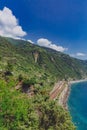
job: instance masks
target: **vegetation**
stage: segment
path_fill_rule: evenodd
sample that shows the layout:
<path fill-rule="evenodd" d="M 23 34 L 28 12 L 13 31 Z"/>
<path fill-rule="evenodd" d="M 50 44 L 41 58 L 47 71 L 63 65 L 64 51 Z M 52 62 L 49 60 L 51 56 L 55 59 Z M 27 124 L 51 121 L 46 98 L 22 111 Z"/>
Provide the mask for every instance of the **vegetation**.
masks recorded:
<path fill-rule="evenodd" d="M 36 79 L 41 80 L 46 79 L 58 80 L 67 78 L 78 79 L 86 77 L 87 73 L 87 61 L 78 60 L 62 53 L 61 52 L 57 52 L 50 49 L 44 48 L 42 48 L 38 46 L 32 44 L 26 41 L 20 40 L 15 40 L 10 38 L 6 38 L 0 37 L 0 69 L 3 70 L 7 67 L 8 71 L 9 69 L 13 69 L 13 73 L 18 76 L 20 74 L 25 77 L 36 77 Z"/>
<path fill-rule="evenodd" d="M 66 80 L 70 78 L 73 79 L 78 79 L 83 78 L 87 76 L 87 62 L 85 61 L 79 60 L 72 58 L 69 56 L 59 52 L 44 48 L 34 45 L 26 41 L 18 40 L 16 40 L 9 38 L 0 37 L 0 130 L 54 130 L 75 130 L 75 128 L 72 122 L 71 123 L 71 118 L 68 112 L 59 106 L 56 101 L 51 101 L 49 98 L 49 93 L 53 86 L 56 81 L 64 79 Z"/>
<path fill-rule="evenodd" d="M 27 95 L 23 93 L 20 92 L 22 91 L 17 91 L 14 89 L 15 83 L 15 81 L 13 80 L 9 80 L 9 83 L 8 83 L 3 80 L 1 81 L 0 82 L 0 129 L 5 130 L 42 130 L 75 130 L 75 128 L 71 121 L 71 119 L 68 113 L 64 109 L 57 105 L 55 101 L 50 101 L 49 98 L 46 98 L 46 95 L 41 95 L 41 94 L 38 90 L 38 93 L 32 97 L 31 98 L 27 97 Z"/>

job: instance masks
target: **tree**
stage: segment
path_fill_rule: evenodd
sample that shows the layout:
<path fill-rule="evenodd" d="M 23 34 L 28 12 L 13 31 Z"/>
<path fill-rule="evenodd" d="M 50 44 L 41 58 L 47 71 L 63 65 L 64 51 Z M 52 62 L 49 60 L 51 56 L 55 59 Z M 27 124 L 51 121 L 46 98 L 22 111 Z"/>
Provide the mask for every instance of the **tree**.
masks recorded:
<path fill-rule="evenodd" d="M 9 62 L 7 62 L 6 70 L 4 74 L 6 75 L 4 76 L 11 76 L 12 75 L 13 65 Z"/>
<path fill-rule="evenodd" d="M 10 72 L 12 72 L 13 68 L 13 65 L 9 62 L 7 62 L 6 70 Z"/>
<path fill-rule="evenodd" d="M 23 80 L 23 77 L 21 73 L 18 77 L 18 80 L 21 81 Z"/>

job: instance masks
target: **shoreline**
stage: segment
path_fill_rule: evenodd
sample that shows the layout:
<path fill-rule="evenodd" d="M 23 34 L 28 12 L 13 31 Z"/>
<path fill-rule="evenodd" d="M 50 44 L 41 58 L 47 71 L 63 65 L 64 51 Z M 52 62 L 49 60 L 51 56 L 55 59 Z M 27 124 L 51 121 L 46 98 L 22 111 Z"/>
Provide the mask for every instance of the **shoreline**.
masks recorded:
<path fill-rule="evenodd" d="M 71 85 L 72 84 L 78 83 L 85 82 L 87 81 L 87 77 L 86 79 L 76 80 L 72 81 L 74 80 L 67 82 Z"/>
<path fill-rule="evenodd" d="M 87 79 L 83 79 L 79 80 L 71 81 L 67 82 L 65 87 L 61 93 L 58 100 L 59 105 L 63 107 L 64 109 L 68 110 L 68 106 L 67 102 L 70 94 L 70 90 L 72 89 L 70 89 L 72 84 L 78 83 L 85 82 L 87 81 Z"/>

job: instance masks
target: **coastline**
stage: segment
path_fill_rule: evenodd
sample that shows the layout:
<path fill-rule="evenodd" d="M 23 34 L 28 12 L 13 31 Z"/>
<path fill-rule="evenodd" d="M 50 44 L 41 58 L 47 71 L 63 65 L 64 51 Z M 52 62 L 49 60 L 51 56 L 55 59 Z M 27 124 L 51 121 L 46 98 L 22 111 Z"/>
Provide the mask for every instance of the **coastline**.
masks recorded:
<path fill-rule="evenodd" d="M 75 80 L 73 81 L 74 80 L 67 82 L 71 85 L 72 84 L 78 83 L 85 82 L 87 81 L 87 78 L 79 80 Z"/>
<path fill-rule="evenodd" d="M 68 107 L 67 103 L 70 93 L 70 89 L 72 84 L 78 83 L 85 82 L 87 81 L 87 79 L 83 79 L 79 80 L 71 81 L 67 82 L 65 87 L 59 96 L 58 102 L 60 106 L 62 106 L 64 109 L 68 110 Z"/>

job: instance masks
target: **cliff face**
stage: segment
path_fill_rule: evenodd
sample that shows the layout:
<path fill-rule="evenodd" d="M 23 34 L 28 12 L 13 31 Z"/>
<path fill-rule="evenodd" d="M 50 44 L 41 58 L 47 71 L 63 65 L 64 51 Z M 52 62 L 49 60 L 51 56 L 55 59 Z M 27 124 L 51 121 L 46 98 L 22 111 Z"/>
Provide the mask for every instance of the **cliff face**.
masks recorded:
<path fill-rule="evenodd" d="M 37 63 L 39 57 L 39 53 L 37 52 L 35 52 L 33 53 L 34 57 L 35 63 Z"/>

